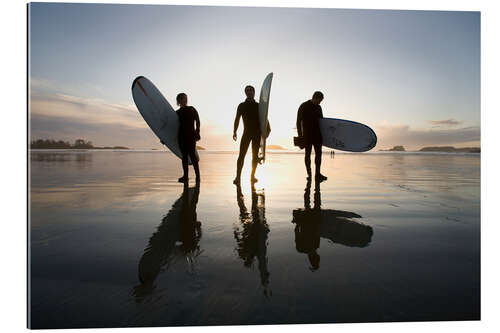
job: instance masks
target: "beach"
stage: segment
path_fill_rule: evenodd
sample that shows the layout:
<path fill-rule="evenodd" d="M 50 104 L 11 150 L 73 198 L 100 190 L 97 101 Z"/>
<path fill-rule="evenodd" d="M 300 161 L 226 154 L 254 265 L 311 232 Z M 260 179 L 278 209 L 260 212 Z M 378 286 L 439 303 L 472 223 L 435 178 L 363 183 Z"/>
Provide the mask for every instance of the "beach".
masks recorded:
<path fill-rule="evenodd" d="M 181 162 L 175 155 L 163 151 L 30 151 L 28 250 L 30 282 L 29 307 L 31 328 L 56 328 L 317 323 L 397 321 L 480 320 L 480 154 L 406 153 L 323 154 L 322 172 L 329 179 L 321 184 L 307 183 L 302 154 L 272 152 L 257 170 L 255 189 L 249 183 L 250 153 L 246 159 L 240 189 L 232 184 L 236 167 L 237 153 L 200 151 L 201 184 L 196 186 L 192 167 L 190 185 L 186 187 L 176 181 L 182 174 Z"/>

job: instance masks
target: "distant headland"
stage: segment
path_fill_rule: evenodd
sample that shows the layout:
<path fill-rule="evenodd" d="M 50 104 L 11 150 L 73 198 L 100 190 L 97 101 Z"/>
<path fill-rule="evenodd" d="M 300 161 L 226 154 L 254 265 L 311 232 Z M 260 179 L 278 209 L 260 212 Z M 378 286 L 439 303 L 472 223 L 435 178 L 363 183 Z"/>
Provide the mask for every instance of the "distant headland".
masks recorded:
<path fill-rule="evenodd" d="M 482 150 L 478 147 L 474 147 L 456 148 L 452 146 L 431 146 L 427 147 L 424 147 L 417 151 L 420 152 L 447 152 L 468 153 L 480 153 L 481 151 Z M 399 145 L 387 150 L 382 149 L 379 151 L 391 151 L 406 152 L 406 151 L 404 147 L 405 146 Z"/>
<path fill-rule="evenodd" d="M 118 149 L 122 149 L 126 150 L 131 148 L 120 146 L 115 146 L 97 147 L 93 146 L 92 142 L 81 139 L 75 140 L 73 144 L 69 142 L 61 140 L 39 139 L 31 141 L 30 146 L 31 149 Z"/>
<path fill-rule="evenodd" d="M 394 146 L 393 148 L 385 150 L 381 149 L 380 151 L 402 151 L 402 152 L 406 151 L 404 147 L 400 145 L 398 146 Z"/>
<path fill-rule="evenodd" d="M 272 150 L 286 150 L 286 149 L 279 145 L 267 145 L 267 149 Z"/>
<path fill-rule="evenodd" d="M 437 146 L 435 147 L 425 147 L 419 150 L 419 151 L 424 152 L 457 152 L 476 153 L 480 153 L 481 149 L 478 147 L 474 147 L 456 148 L 452 146 Z"/>

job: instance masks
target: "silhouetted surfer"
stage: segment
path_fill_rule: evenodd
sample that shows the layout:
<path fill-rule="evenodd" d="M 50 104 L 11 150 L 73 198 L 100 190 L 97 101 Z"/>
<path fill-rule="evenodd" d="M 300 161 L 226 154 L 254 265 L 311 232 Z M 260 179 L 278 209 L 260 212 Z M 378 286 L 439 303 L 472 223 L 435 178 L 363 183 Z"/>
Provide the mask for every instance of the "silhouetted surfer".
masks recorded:
<path fill-rule="evenodd" d="M 252 144 L 252 163 L 251 182 L 254 183 L 258 181 L 255 177 L 256 168 L 259 161 L 258 156 L 258 152 L 260 147 L 261 137 L 261 133 L 259 121 L 259 104 L 254 100 L 255 90 L 253 86 L 249 85 L 245 87 L 246 100 L 238 105 L 237 111 L 234 123 L 233 140 L 237 141 L 237 133 L 240 117 L 243 119 L 244 131 L 240 141 L 240 149 L 237 164 L 237 175 L 233 182 L 235 184 L 239 184 L 245 156 L 251 141 Z M 270 126 L 267 122 L 268 134 L 270 133 Z"/>
<path fill-rule="evenodd" d="M 200 182 L 200 175 L 198 161 L 195 150 L 196 148 L 196 141 L 200 140 L 200 122 L 198 113 L 195 108 L 191 106 L 187 106 L 188 100 L 186 93 L 178 93 L 176 100 L 180 108 L 177 112 L 180 124 L 178 135 L 179 146 L 182 153 L 183 177 L 179 178 L 179 182 L 188 182 L 188 156 L 191 160 L 196 174 L 196 182 Z"/>
<path fill-rule="evenodd" d="M 319 119 L 323 118 L 322 108 L 321 108 L 320 104 L 324 97 L 320 91 L 315 91 L 311 99 L 301 104 L 298 110 L 296 125 L 299 137 L 303 137 L 303 139 L 305 150 L 305 163 L 308 179 L 311 179 L 311 155 L 312 147 L 314 147 L 315 153 L 315 176 L 317 180 L 322 181 L 326 180 L 328 178 L 320 173 L 322 150 L 322 137 L 319 125 Z"/>

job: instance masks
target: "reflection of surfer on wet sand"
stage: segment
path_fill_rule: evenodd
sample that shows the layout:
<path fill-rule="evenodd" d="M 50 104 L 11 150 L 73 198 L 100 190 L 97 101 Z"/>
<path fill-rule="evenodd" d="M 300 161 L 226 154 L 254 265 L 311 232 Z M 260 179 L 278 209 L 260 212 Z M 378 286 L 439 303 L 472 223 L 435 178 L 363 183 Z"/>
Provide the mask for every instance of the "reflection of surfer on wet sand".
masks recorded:
<path fill-rule="evenodd" d="M 304 194 L 304 209 L 295 209 L 293 212 L 293 218 L 292 223 L 296 223 L 295 232 L 295 238 L 296 248 L 298 252 L 307 254 L 311 267 L 312 272 L 320 268 L 320 257 L 317 251 L 320 245 L 320 237 L 325 238 L 335 243 L 353 247 L 365 247 L 370 243 L 373 232 L 372 227 L 349 219 L 354 218 L 363 218 L 359 215 L 352 212 L 325 209 L 321 209 L 321 203 L 320 182 L 315 182 L 314 197 L 314 205 L 312 209 L 310 203 L 311 180 L 308 180 Z"/>
<path fill-rule="evenodd" d="M 252 267 L 255 257 L 257 257 L 258 267 L 260 273 L 261 283 L 264 288 L 264 294 L 268 296 L 269 273 L 267 265 L 267 244 L 269 229 L 265 216 L 265 196 L 263 192 L 258 193 L 252 185 L 252 204 L 251 213 L 249 213 L 245 205 L 241 187 L 237 185 L 237 200 L 240 211 L 240 215 L 239 219 L 240 225 L 235 225 L 234 230 L 234 234 L 237 244 L 237 252 L 239 256 L 243 261 L 245 267 Z"/>
<path fill-rule="evenodd" d="M 161 223 L 151 237 L 147 246 L 139 262 L 138 269 L 138 275 L 140 284 L 134 287 L 133 293 L 138 302 L 142 301 L 143 297 L 151 293 L 155 288 L 155 281 L 160 272 L 162 272 L 164 266 L 169 266 L 175 257 L 185 257 L 190 265 L 189 269 L 192 269 L 193 261 L 201 252 L 199 248 L 199 242 L 202 235 L 201 228 L 201 224 L 197 219 L 196 206 L 198 202 L 200 188 L 199 183 L 194 188 L 189 188 L 186 182 L 181 196 L 172 206 L 168 213 L 164 216 Z"/>

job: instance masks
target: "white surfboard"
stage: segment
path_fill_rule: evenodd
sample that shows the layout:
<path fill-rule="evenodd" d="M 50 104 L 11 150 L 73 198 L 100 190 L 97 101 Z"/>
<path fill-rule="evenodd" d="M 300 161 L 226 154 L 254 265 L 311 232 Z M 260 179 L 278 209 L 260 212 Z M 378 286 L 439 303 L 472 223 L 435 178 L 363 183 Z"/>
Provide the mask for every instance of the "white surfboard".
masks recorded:
<path fill-rule="evenodd" d="M 266 140 L 269 134 L 267 129 L 268 117 L 268 112 L 270 93 L 273 73 L 269 73 L 266 77 L 261 88 L 260 96 L 259 101 L 259 122 L 261 133 L 261 142 L 259 152 L 259 159 L 262 164 L 265 160 L 266 150 Z"/>
<path fill-rule="evenodd" d="M 135 103 L 140 113 L 146 122 L 159 139 L 161 143 L 165 145 L 178 157 L 182 159 L 182 154 L 179 145 L 178 139 L 179 121 L 178 116 L 172 107 L 161 93 L 152 82 L 143 76 L 139 76 L 133 81 L 132 88 L 132 95 Z M 199 161 L 198 153 L 196 150 L 196 155 Z M 187 163 L 192 164 L 189 158 Z"/>
<path fill-rule="evenodd" d="M 369 127 L 363 124 L 357 122 L 346 120 L 331 118 L 322 118 L 319 123 L 324 146 L 334 149 L 353 152 L 363 152 L 368 151 L 375 147 L 377 142 L 377 137 L 374 131 Z"/>

